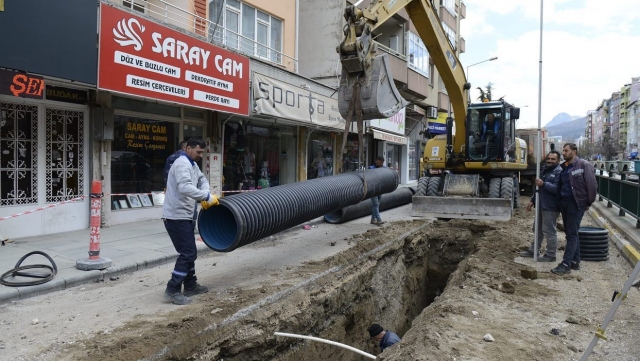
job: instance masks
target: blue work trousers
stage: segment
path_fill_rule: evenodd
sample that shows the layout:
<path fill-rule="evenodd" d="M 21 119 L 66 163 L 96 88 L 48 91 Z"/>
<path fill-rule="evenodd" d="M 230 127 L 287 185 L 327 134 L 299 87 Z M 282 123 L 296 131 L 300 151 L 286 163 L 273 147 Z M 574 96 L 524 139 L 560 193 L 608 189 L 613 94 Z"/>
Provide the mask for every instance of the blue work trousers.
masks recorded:
<path fill-rule="evenodd" d="M 164 219 L 166 229 L 176 250 L 179 254 L 175 264 L 171 279 L 167 285 L 167 289 L 171 292 L 180 292 L 183 283 L 188 289 L 188 287 L 196 284 L 195 269 L 195 261 L 197 258 L 197 248 L 195 242 L 195 238 L 193 224 L 193 220 L 176 220 Z"/>
<path fill-rule="evenodd" d="M 578 264 L 580 261 L 580 248 L 578 235 L 580 224 L 586 209 L 584 207 L 579 208 L 574 198 L 570 198 L 562 197 L 560 203 L 561 211 L 565 233 L 566 239 L 566 245 L 563 259 L 563 263 L 568 266 L 570 266 L 572 262 Z"/>

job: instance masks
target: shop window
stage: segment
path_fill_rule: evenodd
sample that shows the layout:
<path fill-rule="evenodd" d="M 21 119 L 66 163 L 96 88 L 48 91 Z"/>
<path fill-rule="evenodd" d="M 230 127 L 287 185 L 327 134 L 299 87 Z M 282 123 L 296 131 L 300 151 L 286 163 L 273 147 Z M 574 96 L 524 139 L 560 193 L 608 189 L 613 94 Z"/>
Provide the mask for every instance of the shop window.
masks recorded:
<path fill-rule="evenodd" d="M 268 127 L 230 122 L 225 125 L 224 136 L 223 173 L 225 180 L 223 187 L 223 191 L 232 192 L 238 190 L 257 190 L 280 185 L 280 140 L 279 135 L 281 128 Z"/>
<path fill-rule="evenodd" d="M 347 137 L 347 142 L 343 156 L 343 172 L 352 172 L 361 169 L 360 159 L 358 159 L 359 155 L 360 147 L 359 138 L 358 134 L 349 133 Z M 365 141 L 363 152 L 363 158 L 366 157 L 366 140 L 362 139 Z"/>
<path fill-rule="evenodd" d="M 307 155 L 308 159 L 307 173 L 307 179 L 313 179 L 333 175 L 333 140 L 330 134 L 319 132 L 313 132 L 310 136 Z"/>
<path fill-rule="evenodd" d="M 38 183 L 37 174 L 37 154 L 38 147 L 37 143 L 38 131 L 38 108 L 34 106 L 0 102 L 0 205 L 4 206 L 13 205 L 36 204 Z"/>
<path fill-rule="evenodd" d="M 386 165 L 387 167 L 396 170 L 400 174 L 400 163 L 401 147 L 398 145 L 387 144 L 387 148 Z"/>
<path fill-rule="evenodd" d="M 84 149 L 83 145 L 84 139 L 84 112 L 67 110 L 52 109 L 46 108 L 46 199 L 47 203 L 59 202 L 75 198 L 84 194 L 83 186 L 84 182 Z"/>
<path fill-rule="evenodd" d="M 120 115 L 115 115 L 114 120 L 114 139 L 112 143 L 111 160 L 111 188 L 114 195 L 112 209 L 131 208 L 129 207 L 158 205 L 154 198 L 154 203 L 146 201 L 155 192 L 163 192 L 165 187 L 163 171 L 167 157 L 177 150 L 179 131 L 179 123 L 153 120 Z M 135 202 L 135 195 L 141 202 Z"/>

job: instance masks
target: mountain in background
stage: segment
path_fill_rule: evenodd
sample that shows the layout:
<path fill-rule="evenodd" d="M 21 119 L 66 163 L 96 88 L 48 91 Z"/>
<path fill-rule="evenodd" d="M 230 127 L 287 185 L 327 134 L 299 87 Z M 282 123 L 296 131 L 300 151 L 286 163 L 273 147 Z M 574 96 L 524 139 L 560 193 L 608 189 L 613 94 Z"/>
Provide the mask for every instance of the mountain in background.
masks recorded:
<path fill-rule="evenodd" d="M 560 125 L 564 123 L 567 123 L 575 120 L 581 117 L 577 116 L 572 116 L 568 114 L 563 112 L 558 114 L 549 122 L 544 126 L 547 127 L 547 128 Z"/>
<path fill-rule="evenodd" d="M 577 117 L 577 119 L 573 119 L 565 113 L 561 113 L 552 120 L 552 121 L 547 124 L 546 128 L 548 131 L 548 136 L 562 136 L 563 142 L 571 140 L 576 141 L 580 136 L 584 136 L 585 131 L 586 127 L 586 117 Z M 561 117 L 562 120 L 553 124 L 559 116 L 564 114 L 569 117 L 568 121 L 566 117 Z"/>

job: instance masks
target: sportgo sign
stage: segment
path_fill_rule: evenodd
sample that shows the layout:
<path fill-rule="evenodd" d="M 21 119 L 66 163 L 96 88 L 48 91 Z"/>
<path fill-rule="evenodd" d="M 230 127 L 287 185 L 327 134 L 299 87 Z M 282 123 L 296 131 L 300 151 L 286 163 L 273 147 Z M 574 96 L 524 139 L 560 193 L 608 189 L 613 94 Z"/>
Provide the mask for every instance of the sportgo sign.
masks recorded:
<path fill-rule="evenodd" d="M 105 4 L 101 3 L 98 88 L 108 90 L 232 113 L 247 115 L 249 110 L 249 59 L 233 53 Z"/>

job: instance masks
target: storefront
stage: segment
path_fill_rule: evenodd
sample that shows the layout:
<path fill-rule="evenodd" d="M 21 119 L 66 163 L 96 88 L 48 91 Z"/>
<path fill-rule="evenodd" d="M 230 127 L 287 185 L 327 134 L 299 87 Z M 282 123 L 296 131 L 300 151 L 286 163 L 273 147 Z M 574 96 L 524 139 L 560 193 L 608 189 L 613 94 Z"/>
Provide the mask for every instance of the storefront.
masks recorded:
<path fill-rule="evenodd" d="M 160 217 L 165 184 L 164 179 L 164 170 L 166 159 L 177 150 L 180 142 L 193 138 L 206 139 L 208 112 L 202 109 L 172 106 L 167 104 L 146 102 L 142 100 L 114 96 L 110 98 L 114 111 L 113 124 L 114 134 L 110 152 L 110 162 L 109 207 L 112 212 L 127 210 L 140 210 L 140 214 L 122 213 L 111 214 L 111 224 L 124 223 L 129 217 L 156 218 Z M 205 166 L 205 158 L 198 164 L 204 172 Z"/>
<path fill-rule="evenodd" d="M 400 177 L 401 184 L 406 184 L 409 180 L 408 155 L 408 138 L 404 136 L 405 128 L 405 123 L 406 111 L 404 108 L 390 118 L 369 120 L 370 130 L 373 136 L 373 159 L 382 155 L 385 159 L 385 165 L 397 171 Z"/>
<path fill-rule="evenodd" d="M 427 117 L 427 112 L 422 108 L 414 104 L 406 108 L 406 117 L 405 134 L 408 139 L 408 182 L 410 183 L 417 182 L 421 176 L 420 173 L 420 159 L 422 158 L 426 141 L 429 130 L 427 121 L 432 120 Z M 435 114 L 435 111 L 430 114 Z"/>
<path fill-rule="evenodd" d="M 321 89 L 320 85 L 312 83 L 307 79 L 290 74 L 279 74 L 291 82 L 296 81 L 303 86 L 296 86 L 281 80 L 253 71 L 253 96 L 254 104 L 253 109 L 256 114 L 256 118 L 263 118 L 262 122 L 267 122 L 277 135 L 272 137 L 280 140 L 279 185 L 307 179 L 312 179 L 336 174 L 335 160 L 337 155 L 337 135 L 343 132 L 345 123 L 338 110 L 337 100 L 319 93 L 323 90 L 329 93 L 330 89 Z M 317 88 L 313 90 L 309 84 Z M 265 116 L 272 120 L 264 120 Z M 283 178 L 283 172 L 288 176 Z M 271 160 L 268 165 L 272 166 Z"/>
<path fill-rule="evenodd" d="M 85 228 L 88 224 L 87 204 L 88 184 L 89 164 L 88 159 L 88 122 L 87 91 L 83 90 L 45 85 L 49 81 L 37 76 L 0 70 L 0 207 L 0 217 L 23 212 L 45 206 L 73 200 L 66 204 L 50 208 L 45 212 L 36 213 L 3 221 L 2 239 L 54 233 Z M 7 95 L 5 87 L 7 78 L 17 76 L 25 78 L 27 82 L 40 82 L 39 91 L 32 94 Z M 74 94 L 77 104 L 70 103 L 66 95 Z"/>
<path fill-rule="evenodd" d="M 13 35 L 0 36 L 0 132 L 0 218 L 11 217 L 0 221 L 0 239 L 28 237 L 82 229 L 87 228 L 89 223 L 90 152 L 88 90 L 95 87 L 97 54 L 95 33 L 97 25 L 96 4 L 87 2 L 64 3 L 21 1 L 8 1 L 0 12 L 0 33 Z M 26 17 L 34 26 L 24 27 Z"/>
<path fill-rule="evenodd" d="M 241 119 L 225 122 L 223 129 L 224 138 L 223 143 L 223 168 L 224 180 L 223 191 L 233 195 L 232 191 L 262 189 L 295 182 L 295 171 L 292 167 L 296 164 L 296 146 L 295 127 L 276 124 L 243 116 Z"/>
<path fill-rule="evenodd" d="M 249 59 L 106 4 L 101 2 L 98 84 L 96 113 L 103 114 L 106 127 L 95 135 L 94 151 L 104 156 L 105 161 L 99 164 L 104 182 L 105 201 L 107 208 L 105 224 L 111 225 L 161 217 L 165 186 L 164 169 L 167 157 L 178 150 L 179 143 L 190 138 L 200 138 L 208 144 L 199 166 L 210 182 L 210 191 L 219 194 L 222 187 L 222 134 L 219 129 L 220 119 L 234 115 L 247 116 L 249 107 Z M 127 41 L 112 35 L 122 31 L 136 35 Z M 123 30 L 124 23 L 128 28 Z"/>

